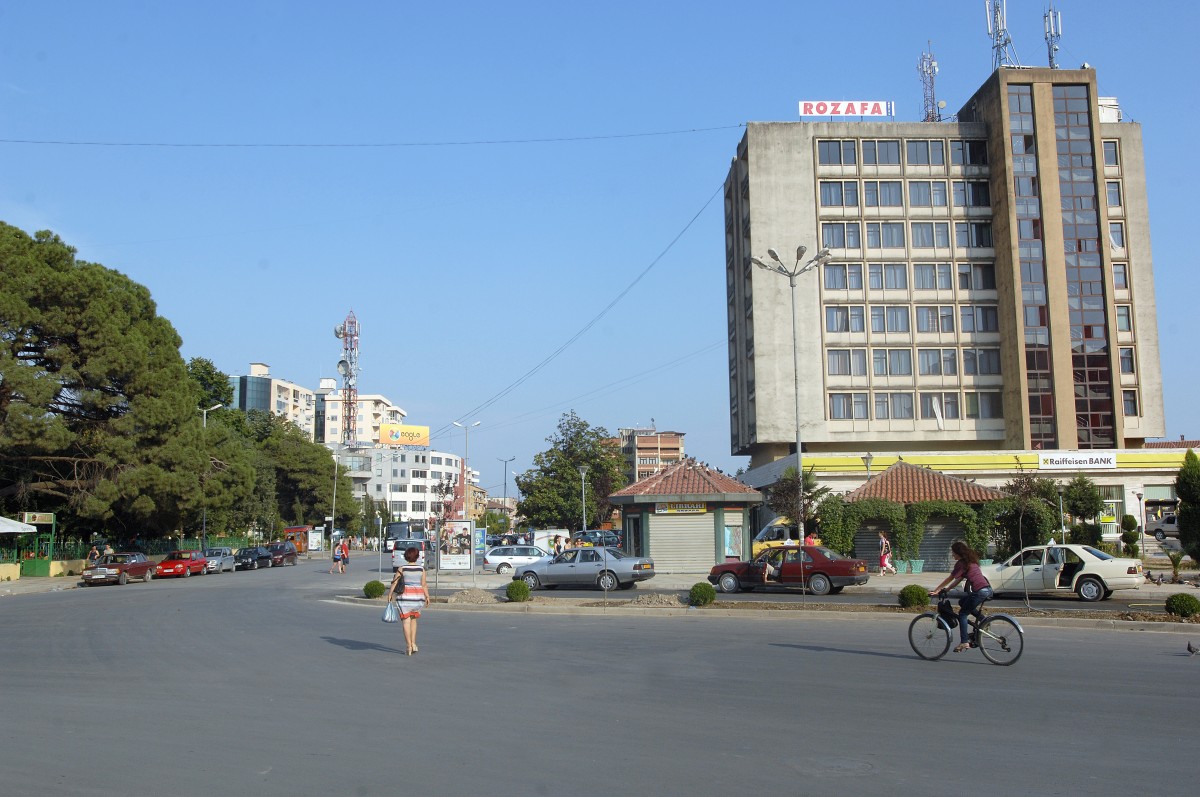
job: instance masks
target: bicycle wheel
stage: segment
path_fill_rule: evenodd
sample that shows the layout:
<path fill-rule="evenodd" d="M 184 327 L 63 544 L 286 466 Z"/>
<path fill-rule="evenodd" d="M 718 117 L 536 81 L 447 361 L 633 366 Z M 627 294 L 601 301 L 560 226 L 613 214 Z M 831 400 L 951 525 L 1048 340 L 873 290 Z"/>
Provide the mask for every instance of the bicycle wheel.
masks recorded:
<path fill-rule="evenodd" d="M 951 639 L 950 633 L 944 624 L 940 622 L 936 613 L 928 612 L 917 616 L 909 626 L 909 639 L 911 647 L 917 655 L 926 660 L 937 660 L 946 654 L 950 647 Z"/>
<path fill-rule="evenodd" d="M 985 657 L 994 664 L 1006 666 L 1015 663 L 1023 652 L 1023 634 L 1017 623 L 1004 615 L 992 615 L 983 620 L 978 629 L 978 643 Z"/>

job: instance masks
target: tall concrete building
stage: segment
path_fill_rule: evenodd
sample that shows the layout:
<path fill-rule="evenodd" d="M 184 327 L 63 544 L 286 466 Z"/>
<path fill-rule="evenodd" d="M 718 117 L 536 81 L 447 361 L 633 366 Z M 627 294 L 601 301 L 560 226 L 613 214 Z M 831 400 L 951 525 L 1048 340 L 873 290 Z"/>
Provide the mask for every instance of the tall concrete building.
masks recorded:
<path fill-rule="evenodd" d="M 290 421 L 305 432 L 312 440 L 316 423 L 316 395 L 314 390 L 298 384 L 271 376 L 269 364 L 261 363 L 250 363 L 250 374 L 243 376 L 230 376 L 229 380 L 234 392 L 233 406 L 243 411 L 256 410 L 273 413 Z"/>
<path fill-rule="evenodd" d="M 951 122 L 817 121 L 749 124 L 726 179 L 725 197 L 731 451 L 760 467 L 794 453 L 796 434 L 791 305 L 788 279 L 751 264 L 773 247 L 785 261 L 803 243 L 811 253 L 828 246 L 832 260 L 796 280 L 797 324 L 802 438 L 806 452 L 1106 449 L 1139 448 L 1165 430 L 1141 127 L 1123 120 L 1115 99 L 1100 97 L 1092 69 L 1002 68 L 994 72 Z"/>
<path fill-rule="evenodd" d="M 659 431 L 653 425 L 646 427 L 618 428 L 619 440 L 622 454 L 625 460 L 624 474 L 627 482 L 631 484 L 682 460 L 684 452 L 684 433 L 672 431 Z"/>

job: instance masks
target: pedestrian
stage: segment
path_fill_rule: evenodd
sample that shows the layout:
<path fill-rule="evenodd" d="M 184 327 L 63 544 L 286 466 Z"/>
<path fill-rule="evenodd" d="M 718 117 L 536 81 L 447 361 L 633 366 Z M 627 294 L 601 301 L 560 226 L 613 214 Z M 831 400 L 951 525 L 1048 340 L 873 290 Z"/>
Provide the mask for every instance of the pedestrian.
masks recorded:
<path fill-rule="evenodd" d="M 554 535 L 554 551 L 555 555 L 561 554 L 563 550 L 563 545 L 561 535 Z"/>
<path fill-rule="evenodd" d="M 103 555 L 110 555 L 114 553 L 114 550 L 110 544 L 106 542 L 103 551 Z"/>
<path fill-rule="evenodd" d="M 335 571 L 343 573 L 341 560 L 342 558 L 342 553 L 341 542 L 336 542 L 333 547 L 333 561 L 329 570 L 329 574 L 333 574 Z"/>
<path fill-rule="evenodd" d="M 406 655 L 410 656 L 418 653 L 417 638 L 417 621 L 420 616 L 421 609 L 428 605 L 430 600 L 424 568 L 417 563 L 419 552 L 415 546 L 405 549 L 404 558 L 406 562 L 395 575 L 386 594 L 386 600 L 391 601 L 399 586 L 398 606 L 406 647 Z"/>
<path fill-rule="evenodd" d="M 879 559 L 880 575 L 896 574 L 897 570 L 891 563 L 892 546 L 884 531 L 879 531 Z"/>
<path fill-rule="evenodd" d="M 86 566 L 89 567 L 93 566 L 98 560 L 100 556 L 100 552 L 93 543 L 86 557 Z"/>
<path fill-rule="evenodd" d="M 343 539 L 341 545 L 341 554 L 340 567 L 339 572 L 344 575 L 347 571 L 350 549 L 349 545 L 345 539 Z"/>

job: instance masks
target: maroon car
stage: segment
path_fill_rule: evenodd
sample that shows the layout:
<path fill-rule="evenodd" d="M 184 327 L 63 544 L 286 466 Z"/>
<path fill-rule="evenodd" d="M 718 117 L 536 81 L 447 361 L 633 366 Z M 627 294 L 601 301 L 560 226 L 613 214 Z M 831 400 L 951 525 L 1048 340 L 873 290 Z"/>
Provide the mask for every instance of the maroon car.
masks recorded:
<path fill-rule="evenodd" d="M 155 573 L 156 577 L 175 576 L 189 577 L 194 574 L 204 575 L 207 571 L 207 560 L 202 551 L 198 550 L 178 550 L 169 552 L 166 556 L 157 566 Z"/>
<path fill-rule="evenodd" d="M 102 556 L 96 563 L 84 569 L 81 576 L 83 586 L 88 586 L 105 583 L 125 584 L 130 577 L 147 581 L 152 580 L 155 574 L 155 563 L 139 552 L 122 552 Z"/>
<path fill-rule="evenodd" d="M 866 584 L 868 580 L 867 565 L 864 560 L 848 558 L 825 546 L 809 545 L 805 546 L 787 546 L 768 549 L 750 561 L 729 562 L 714 566 L 707 578 L 723 592 L 730 593 L 767 586 L 804 587 L 814 595 L 839 594 L 845 586 Z"/>

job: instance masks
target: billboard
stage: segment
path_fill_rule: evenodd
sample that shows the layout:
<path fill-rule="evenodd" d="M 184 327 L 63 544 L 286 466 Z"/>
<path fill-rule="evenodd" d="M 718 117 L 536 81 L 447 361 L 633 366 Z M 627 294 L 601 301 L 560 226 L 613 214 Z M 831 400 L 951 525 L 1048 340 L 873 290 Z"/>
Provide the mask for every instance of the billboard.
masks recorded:
<path fill-rule="evenodd" d="M 429 446 L 429 426 L 422 426 L 391 424 L 381 424 L 380 429 L 380 444 L 387 445 L 398 445 Z"/>
<path fill-rule="evenodd" d="M 823 100 L 819 101 L 799 101 L 799 116 L 885 116 L 890 117 L 895 115 L 894 103 L 889 101 L 838 101 Z"/>

